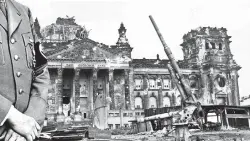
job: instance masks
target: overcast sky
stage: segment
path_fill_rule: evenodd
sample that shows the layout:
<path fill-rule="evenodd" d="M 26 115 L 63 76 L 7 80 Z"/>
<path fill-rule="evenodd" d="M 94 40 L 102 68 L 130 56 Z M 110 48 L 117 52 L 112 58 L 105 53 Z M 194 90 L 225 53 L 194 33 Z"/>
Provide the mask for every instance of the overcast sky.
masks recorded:
<path fill-rule="evenodd" d="M 16 0 L 30 7 L 34 17 L 38 17 L 41 26 L 44 27 L 52 23 L 55 23 L 57 17 L 75 16 L 77 24 L 85 25 L 87 29 L 92 29 L 89 38 L 108 45 L 114 45 L 118 38 L 118 29 L 122 21 L 127 29 L 127 37 L 131 45 L 134 49 L 132 53 L 132 58 L 156 58 L 156 54 L 160 54 L 160 58 L 166 58 L 160 41 L 148 17 L 149 15 L 153 16 L 164 37 L 166 42 L 169 46 L 177 59 L 183 59 L 183 54 L 180 46 L 184 34 L 200 26 L 221 27 L 227 28 L 229 36 L 232 36 L 231 50 L 236 61 L 242 68 L 239 72 L 240 79 L 239 77 L 240 92 L 241 96 L 250 94 L 249 89 L 250 68 L 249 64 L 250 60 L 250 39 L 250 0 L 165 0 Z"/>

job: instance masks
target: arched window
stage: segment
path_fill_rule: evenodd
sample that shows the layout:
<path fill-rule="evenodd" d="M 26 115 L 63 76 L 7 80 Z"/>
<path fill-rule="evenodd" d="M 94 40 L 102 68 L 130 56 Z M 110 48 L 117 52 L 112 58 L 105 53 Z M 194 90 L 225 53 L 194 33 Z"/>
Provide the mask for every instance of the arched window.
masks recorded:
<path fill-rule="evenodd" d="M 152 96 L 149 98 L 149 104 L 150 108 L 157 108 L 157 102 L 156 97 Z"/>
<path fill-rule="evenodd" d="M 218 77 L 218 79 L 217 80 L 220 87 L 224 87 L 226 82 L 225 83 L 225 78 L 223 77 Z"/>
<path fill-rule="evenodd" d="M 210 43 L 212 47 L 212 49 L 216 49 L 215 44 L 214 42 L 210 42 Z"/>
<path fill-rule="evenodd" d="M 142 109 L 143 108 L 142 103 L 142 98 L 138 96 L 135 98 L 135 109 Z"/>
<path fill-rule="evenodd" d="M 166 107 L 170 107 L 171 106 L 171 102 L 169 97 L 165 96 L 163 99 L 163 106 Z"/>

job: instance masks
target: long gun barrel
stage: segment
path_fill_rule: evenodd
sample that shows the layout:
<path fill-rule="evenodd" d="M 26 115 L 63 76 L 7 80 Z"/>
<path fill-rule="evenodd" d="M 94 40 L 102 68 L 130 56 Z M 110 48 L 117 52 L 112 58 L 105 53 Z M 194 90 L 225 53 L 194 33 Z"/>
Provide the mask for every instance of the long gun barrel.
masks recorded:
<path fill-rule="evenodd" d="M 170 63 L 172 68 L 173 69 L 169 71 L 175 71 L 173 72 L 175 73 L 170 75 L 175 75 L 171 77 L 175 77 L 174 76 L 176 77 L 174 79 L 176 78 L 178 81 L 179 85 L 181 85 L 181 87 L 178 87 L 178 88 L 180 92 L 180 93 L 184 91 L 185 94 L 181 94 L 184 101 L 187 100 L 184 98 L 191 96 L 193 101 L 191 102 L 197 102 L 196 98 L 191 92 L 191 90 L 188 84 L 185 80 L 176 61 L 170 49 L 165 42 L 165 41 L 156 24 L 152 16 L 149 16 L 150 19 L 158 35 L 158 37 L 159 37 L 164 48 L 164 50 L 170 61 Z M 180 90 L 181 89 L 183 90 Z M 184 96 L 185 95 L 187 96 Z"/>
<path fill-rule="evenodd" d="M 184 90 L 180 84 L 179 84 L 178 80 L 175 75 L 174 71 L 170 64 L 167 64 L 167 69 L 168 69 L 173 82 L 174 82 L 175 85 L 176 83 L 177 88 L 179 91 L 183 99 L 186 99 L 187 97 L 185 94 Z"/>

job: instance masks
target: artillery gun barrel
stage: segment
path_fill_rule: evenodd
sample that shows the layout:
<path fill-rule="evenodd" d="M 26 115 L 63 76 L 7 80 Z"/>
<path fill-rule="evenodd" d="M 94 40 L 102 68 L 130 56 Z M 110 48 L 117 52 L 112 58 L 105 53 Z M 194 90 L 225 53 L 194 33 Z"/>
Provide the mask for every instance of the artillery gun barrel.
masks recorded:
<path fill-rule="evenodd" d="M 129 120 L 129 122 L 136 122 L 140 123 L 148 121 L 156 120 L 168 118 L 172 118 L 174 114 L 175 115 L 179 112 L 177 111 L 173 111 L 171 112 L 160 114 L 154 115 L 147 117 L 143 117 L 132 120 Z"/>
<path fill-rule="evenodd" d="M 185 80 L 176 61 L 170 49 L 165 42 L 165 41 L 162 35 L 159 30 L 159 29 L 154 20 L 152 16 L 150 15 L 149 17 L 158 35 L 158 37 L 159 37 L 164 48 L 164 50 L 170 61 L 171 67 L 172 67 L 174 72 L 175 72 L 174 74 L 185 92 L 185 95 L 188 97 L 192 97 L 193 102 L 196 102 L 197 101 L 195 96 L 191 93 L 191 90 L 188 84 Z M 187 99 L 184 99 L 186 97 L 182 97 L 185 101 Z"/>
<path fill-rule="evenodd" d="M 174 71 L 170 64 L 167 64 L 167 68 L 169 72 L 173 82 L 176 84 L 177 88 L 179 91 L 183 99 L 186 99 L 187 98 L 185 94 L 184 90 L 178 82 L 178 80 L 175 75 Z"/>

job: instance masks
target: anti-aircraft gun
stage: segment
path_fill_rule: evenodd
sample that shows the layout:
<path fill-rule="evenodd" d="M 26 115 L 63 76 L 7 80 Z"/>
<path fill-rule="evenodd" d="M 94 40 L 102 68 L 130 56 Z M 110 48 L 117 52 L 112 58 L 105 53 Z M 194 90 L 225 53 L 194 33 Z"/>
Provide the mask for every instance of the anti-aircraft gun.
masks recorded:
<path fill-rule="evenodd" d="M 203 117 L 201 105 L 197 100 L 194 94 L 192 94 L 191 89 L 188 82 L 185 80 L 175 59 L 170 49 L 165 42 L 165 41 L 156 24 L 152 16 L 149 16 L 150 19 L 159 37 L 164 48 L 164 50 L 167 56 L 168 56 L 169 62 L 167 65 L 167 69 L 168 69 L 171 76 L 173 82 L 174 82 L 178 89 L 180 93 L 182 100 L 183 107 L 182 110 L 173 112 L 168 114 L 168 116 L 172 116 L 173 118 L 173 125 L 176 126 L 176 131 L 177 135 L 182 136 L 186 139 L 188 138 L 189 134 L 188 130 L 188 126 L 189 122 L 196 120 L 197 120 L 198 117 Z M 184 135 L 180 135 L 180 131 L 184 131 Z M 160 114 L 162 115 L 158 115 L 158 117 L 164 117 L 164 114 Z M 149 118 L 151 117 L 146 117 Z"/>
<path fill-rule="evenodd" d="M 179 141 L 181 137 L 182 138 L 186 141 L 190 135 L 188 128 L 188 124 L 196 122 L 200 117 L 203 117 L 203 112 L 201 106 L 201 105 L 197 100 L 194 94 L 192 94 L 189 84 L 182 74 L 178 65 L 170 49 L 165 42 L 162 35 L 159 30 L 152 16 L 149 16 L 150 19 L 159 37 L 164 48 L 164 50 L 169 59 L 169 63 L 167 64 L 167 68 L 173 81 L 177 87 L 180 93 L 182 100 L 182 109 L 180 110 L 176 110 L 164 113 L 138 119 L 135 121 L 140 123 L 143 122 L 151 121 L 168 118 L 172 119 L 172 126 L 175 126 L 175 129 L 176 137 Z"/>
<path fill-rule="evenodd" d="M 171 76 L 173 82 L 174 82 L 178 89 L 181 95 L 184 107 L 185 107 L 184 110 L 186 114 L 182 115 L 184 116 L 184 119 L 181 119 L 179 122 L 187 121 L 192 114 L 189 113 L 192 112 L 193 112 L 191 107 L 195 107 L 196 110 L 197 108 L 197 112 L 201 112 L 202 111 L 200 103 L 197 100 L 195 96 L 191 91 L 191 89 L 188 82 L 186 80 L 181 72 L 179 67 L 170 49 L 165 42 L 165 41 L 162 35 L 159 30 L 158 26 L 156 24 L 152 16 L 149 16 L 150 19 L 159 37 L 164 48 L 164 50 L 167 56 L 168 56 L 169 62 L 167 65 L 167 69 L 168 69 Z M 202 116 L 201 113 L 200 116 Z"/>

